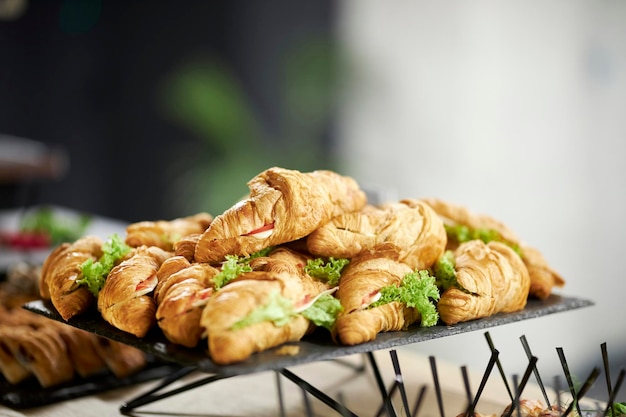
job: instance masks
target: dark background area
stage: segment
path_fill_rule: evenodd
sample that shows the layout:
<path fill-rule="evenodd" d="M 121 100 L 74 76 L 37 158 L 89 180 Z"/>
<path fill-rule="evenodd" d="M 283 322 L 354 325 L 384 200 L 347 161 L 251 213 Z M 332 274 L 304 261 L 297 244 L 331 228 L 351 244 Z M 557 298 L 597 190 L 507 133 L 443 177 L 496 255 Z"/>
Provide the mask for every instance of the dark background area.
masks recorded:
<path fill-rule="evenodd" d="M 32 139 L 67 151 L 70 167 L 61 179 L 35 182 L 30 194 L 16 193 L 12 184 L 3 184 L 3 206 L 26 203 L 53 204 L 127 221 L 169 218 L 187 214 L 168 202 L 171 184 L 169 167 L 173 155 L 181 148 L 192 154 L 207 141 L 164 117 L 158 103 L 159 89 L 164 79 L 186 59 L 195 54 L 212 54 L 226 64 L 247 94 L 270 137 L 286 116 L 281 110 L 277 89 L 281 81 L 280 58 L 300 38 L 312 35 L 332 36 L 334 22 L 332 1 L 309 1 L 293 2 L 282 0 L 269 2 L 239 1 L 224 2 L 196 0 L 182 2 L 160 1 L 78 1 L 43 0 L 29 2 L 20 18 L 0 20 L 0 133 Z M 317 140 L 325 147 L 333 140 L 331 124 Z M 270 141 L 266 146 L 280 146 Z"/>

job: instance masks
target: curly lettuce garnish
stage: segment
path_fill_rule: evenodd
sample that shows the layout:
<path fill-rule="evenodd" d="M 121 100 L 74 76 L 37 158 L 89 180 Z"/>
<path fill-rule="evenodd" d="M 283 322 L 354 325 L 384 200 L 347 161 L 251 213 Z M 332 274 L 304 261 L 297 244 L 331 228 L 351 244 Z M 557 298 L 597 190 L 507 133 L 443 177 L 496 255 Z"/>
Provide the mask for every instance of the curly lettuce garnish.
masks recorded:
<path fill-rule="evenodd" d="M 252 259 L 269 255 L 269 254 L 273 249 L 273 247 L 268 247 L 247 256 L 226 255 L 225 260 L 222 264 L 221 271 L 216 275 L 212 279 L 216 290 L 221 288 L 245 272 L 251 272 L 252 270 L 249 264 Z"/>
<path fill-rule="evenodd" d="M 314 303 L 302 311 L 301 314 L 319 327 L 324 327 L 330 331 L 333 328 L 339 314 L 343 309 L 343 307 L 338 299 L 329 293 L 324 293 L 316 299 Z"/>
<path fill-rule="evenodd" d="M 480 240 L 487 244 L 491 241 L 497 241 L 505 244 L 513 249 L 518 255 L 522 256 L 521 248 L 517 244 L 510 242 L 503 238 L 501 234 L 496 230 L 485 228 L 478 228 L 474 229 L 464 225 L 454 225 L 444 224 L 448 239 L 458 243 L 463 243 L 472 240 Z"/>
<path fill-rule="evenodd" d="M 336 286 L 339 282 L 343 268 L 349 264 L 349 259 L 343 258 L 337 258 L 329 257 L 328 259 L 318 258 L 312 260 L 308 260 L 304 271 L 312 277 L 326 281 L 327 281 L 330 286 Z"/>
<path fill-rule="evenodd" d="M 439 319 L 439 315 L 435 303 L 440 297 L 439 289 L 435 283 L 435 277 L 431 276 L 425 269 L 407 274 L 399 285 L 392 285 L 384 287 L 380 290 L 380 298 L 368 307 L 373 308 L 392 302 L 399 302 L 404 304 L 408 307 L 416 308 L 419 312 L 421 316 L 421 327 L 430 327 L 436 325 Z"/>
<path fill-rule="evenodd" d="M 117 234 L 113 234 L 102 246 L 102 255 L 96 263 L 91 259 L 86 260 L 81 266 L 82 277 L 76 280 L 76 283 L 87 287 L 92 294 L 97 297 L 105 282 L 106 278 L 115 265 L 132 250 Z"/>
<path fill-rule="evenodd" d="M 322 293 L 316 297 L 312 303 L 309 303 L 302 308 L 298 309 L 293 302 L 276 291 L 270 294 L 269 298 L 267 303 L 258 307 L 245 317 L 235 323 L 232 327 L 233 330 L 237 330 L 242 329 L 251 325 L 263 322 L 271 322 L 277 326 L 281 326 L 285 325 L 292 319 L 298 315 L 302 315 L 316 325 L 331 330 L 335 323 L 338 315 L 343 309 L 339 300 L 327 292 Z"/>
<path fill-rule="evenodd" d="M 455 260 L 453 252 L 448 249 L 436 262 L 433 268 L 433 272 L 436 279 L 436 284 L 445 290 L 453 286 L 457 285 L 455 266 Z"/>

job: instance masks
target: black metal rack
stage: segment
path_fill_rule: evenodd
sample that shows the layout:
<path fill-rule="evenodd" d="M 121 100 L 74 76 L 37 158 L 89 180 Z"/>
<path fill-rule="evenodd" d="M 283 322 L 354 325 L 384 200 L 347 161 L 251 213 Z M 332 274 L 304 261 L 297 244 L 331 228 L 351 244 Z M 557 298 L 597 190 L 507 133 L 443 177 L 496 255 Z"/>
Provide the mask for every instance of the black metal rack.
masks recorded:
<path fill-rule="evenodd" d="M 121 405 L 120 412 L 126 415 L 135 415 L 140 407 L 219 380 L 262 371 L 273 371 L 276 377 L 281 415 L 285 415 L 281 397 L 281 379 L 285 378 L 299 386 L 302 391 L 306 409 L 309 394 L 321 401 L 342 416 L 357 416 L 347 409 L 340 399 L 333 398 L 299 376 L 290 369 L 298 365 L 321 361 L 332 361 L 342 365 L 353 366 L 343 361 L 343 357 L 360 353 L 364 359 L 363 365 L 354 367 L 354 372 L 365 372 L 367 362 L 372 371 L 381 396 L 381 407 L 377 415 L 397 416 L 390 399 L 395 392 L 401 393 L 404 409 L 409 410 L 399 365 L 394 347 L 480 330 L 594 305 L 589 300 L 552 294 L 547 300 L 530 299 L 522 311 L 497 315 L 451 326 L 440 325 L 424 328 L 414 325 L 405 331 L 381 333 L 374 341 L 352 346 L 341 346 L 334 343 L 326 332 L 317 331 L 294 344 L 299 352 L 294 355 L 281 355 L 274 349 L 258 353 L 243 362 L 224 366 L 216 365 L 202 348 L 190 349 L 169 342 L 157 328 L 141 339 L 115 328 L 104 321 L 96 312 L 71 319 L 67 323 L 78 328 L 130 345 L 163 360 L 181 366 L 180 370 L 166 377 L 154 388 Z M 373 353 L 379 350 L 389 350 L 396 374 L 396 379 L 390 388 L 385 387 Z M 27 303 L 23 308 L 58 321 L 64 321 L 49 302 L 40 300 Z M 207 376 L 174 389 L 166 390 L 172 383 L 180 380 L 193 372 L 203 373 Z M 529 365 L 533 357 L 529 355 Z M 489 365 L 488 369 L 493 366 L 495 362 Z"/>

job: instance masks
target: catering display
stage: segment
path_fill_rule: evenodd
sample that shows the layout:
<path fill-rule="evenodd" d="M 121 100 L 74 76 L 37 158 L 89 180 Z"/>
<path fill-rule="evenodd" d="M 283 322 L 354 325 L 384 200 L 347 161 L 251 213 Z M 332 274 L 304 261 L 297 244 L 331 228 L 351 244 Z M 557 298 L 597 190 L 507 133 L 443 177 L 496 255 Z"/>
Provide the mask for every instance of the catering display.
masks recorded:
<path fill-rule="evenodd" d="M 126 226 L 126 235 L 113 235 L 105 240 L 88 234 L 58 245 L 43 262 L 39 284 L 40 300 L 28 303 L 26 309 L 81 329 L 82 333 L 99 335 L 185 366 L 225 375 L 234 375 L 381 349 L 479 329 L 590 305 L 589 301 L 555 295 L 552 289 L 564 286 L 566 281 L 549 265 L 539 250 L 523 241 L 505 225 L 487 215 L 479 215 L 462 206 L 432 198 L 411 199 L 373 204 L 354 179 L 326 169 L 306 173 L 272 166 L 248 181 L 249 195 L 219 215 L 200 213 L 172 220 L 144 221 Z"/>

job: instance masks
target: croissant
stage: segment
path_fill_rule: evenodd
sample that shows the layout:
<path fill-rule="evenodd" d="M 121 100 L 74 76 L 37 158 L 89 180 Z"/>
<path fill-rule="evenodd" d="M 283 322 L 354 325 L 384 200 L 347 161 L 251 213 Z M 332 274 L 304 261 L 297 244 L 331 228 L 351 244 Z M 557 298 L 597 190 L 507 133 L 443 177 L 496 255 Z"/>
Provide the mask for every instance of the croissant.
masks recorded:
<path fill-rule="evenodd" d="M 17 384 L 26 379 L 32 375 L 31 371 L 21 362 L 17 358 L 19 351 L 19 346 L 16 340 L 19 334 L 28 330 L 22 327 L 15 327 L 4 325 L 0 325 L 0 370 L 8 382 L 12 384 Z"/>
<path fill-rule="evenodd" d="M 374 340 L 379 332 L 405 329 L 411 324 L 419 319 L 420 315 L 414 308 L 408 308 L 400 303 L 395 302 L 372 308 L 368 308 L 376 299 L 383 287 L 399 284 L 405 275 L 413 271 L 409 266 L 399 261 L 399 250 L 391 244 L 385 244 L 362 252 L 351 261 L 342 274 L 336 294 L 342 305 L 343 310 L 337 319 L 332 335 L 343 344 L 354 345 Z"/>
<path fill-rule="evenodd" d="M 139 337 L 144 337 L 156 322 L 156 305 L 151 294 L 158 282 L 157 272 L 164 261 L 173 255 L 155 246 L 149 247 L 141 246 L 134 249 L 131 255 L 111 270 L 98 297 L 97 305 L 103 319 L 115 327 Z"/>
<path fill-rule="evenodd" d="M 471 240 L 460 245 L 454 252 L 455 262 L 456 284 L 443 291 L 437 306 L 441 320 L 449 325 L 490 316 L 494 314 L 518 311 L 523 309 L 526 304 L 530 286 L 530 278 L 525 265 L 515 251 L 505 244 L 493 241 L 486 244 L 480 240 Z"/>
<path fill-rule="evenodd" d="M 214 218 L 208 213 L 199 213 L 194 215 L 175 219 L 168 221 L 164 220 L 154 221 L 143 221 L 131 224 L 127 226 L 125 243 L 131 247 L 148 246 L 155 246 L 167 251 L 172 251 L 176 242 L 189 235 L 201 233 L 205 231 Z"/>
<path fill-rule="evenodd" d="M 1 340 L 3 345 L 6 349 L 5 354 L 9 352 L 30 375 L 34 375 L 42 387 L 49 387 L 73 380 L 74 375 L 74 369 L 68 356 L 64 342 L 55 332 L 45 328 L 36 330 L 25 327 L 14 328 L 7 331 L 0 327 Z"/>
<path fill-rule="evenodd" d="M 564 287 L 565 281 L 561 275 L 550 266 L 540 251 L 522 242 L 511 229 L 501 222 L 487 215 L 472 213 L 465 207 L 434 198 L 422 199 L 428 204 L 443 218 L 445 223 L 453 225 L 464 225 L 471 229 L 486 229 L 496 231 L 503 242 L 520 249 L 522 259 L 526 266 L 530 276 L 531 283 L 529 295 L 541 299 L 545 299 L 549 297 L 554 287 Z M 452 250 L 458 243 L 450 239 L 447 247 Z"/>
<path fill-rule="evenodd" d="M 118 378 L 124 378 L 137 372 L 145 367 L 148 363 L 147 358 L 144 352 L 136 348 L 126 344 L 107 339 L 102 337 L 99 337 L 91 340 L 93 348 L 96 352 L 105 362 L 109 370 Z"/>
<path fill-rule="evenodd" d="M 155 298 L 157 306 L 156 315 L 157 322 L 167 339 L 174 343 L 189 347 L 196 347 L 205 329 L 200 325 L 200 320 L 204 306 L 213 292 L 213 287 L 211 279 L 220 271 L 206 263 L 187 264 L 187 266 L 178 270 L 165 264 L 184 264 L 179 261 L 171 261 L 181 257 L 174 256 L 164 263 L 159 271 L 160 280 L 157 286 L 159 292 L 155 291 Z M 174 271 L 168 276 L 161 276 L 163 269 Z"/>
<path fill-rule="evenodd" d="M 347 212 L 358 211 L 366 205 L 367 198 L 354 179 L 330 171 L 320 170 L 307 173 L 275 167 L 259 174 L 248 182 L 250 193 L 248 198 L 236 204 L 216 217 L 197 243 L 195 253 L 195 261 L 213 263 L 221 261 L 227 254 L 242 255 L 249 255 L 264 248 L 303 238 L 333 218 Z"/>
<path fill-rule="evenodd" d="M 42 266 L 39 288 L 41 297 L 50 300 L 64 320 L 68 320 L 73 317 L 84 312 L 95 302 L 95 298 L 86 287 L 75 282 L 82 277 L 81 265 L 88 259 L 95 261 L 102 255 L 102 239 L 92 236 L 88 236 L 79 239 L 73 243 L 64 243 L 56 247 L 45 260 Z"/>
<path fill-rule="evenodd" d="M 223 287 L 210 298 L 202 312 L 201 323 L 207 333 L 209 355 L 216 364 L 223 365 L 239 362 L 248 358 L 254 353 L 266 350 L 284 343 L 298 341 L 313 328 L 313 324 L 299 313 L 279 325 L 269 321 L 258 322 L 239 329 L 233 329 L 234 325 L 258 308 L 267 304 L 274 295 L 280 295 L 289 300 L 296 306 L 306 303 L 320 293 L 326 286 L 312 279 L 305 280 L 298 276 L 284 272 L 253 271 L 245 273 L 240 277 Z"/>
<path fill-rule="evenodd" d="M 384 243 L 392 243 L 400 250 L 399 261 L 404 262 L 414 269 L 426 269 L 432 266 L 443 253 L 446 247 L 447 237 L 443 222 L 427 204 L 416 200 L 404 200 L 398 203 L 388 203 L 379 208 L 370 206 L 358 212 L 349 213 L 338 216 L 314 231 L 307 238 L 307 249 L 314 255 L 329 257 L 352 258 L 362 251 Z"/>
<path fill-rule="evenodd" d="M 195 233 L 186 236 L 174 243 L 173 248 L 174 252 L 176 256 L 182 256 L 191 262 L 195 260 L 195 252 L 196 246 L 198 241 L 202 235 L 201 233 Z"/>
<path fill-rule="evenodd" d="M 53 326 L 54 330 L 60 337 L 66 346 L 68 356 L 76 373 L 82 377 L 86 377 L 94 375 L 107 369 L 106 363 L 103 357 L 96 352 L 94 345 L 98 342 L 98 338 L 95 334 L 65 325 L 54 323 Z"/>
<path fill-rule="evenodd" d="M 308 260 L 313 258 L 311 256 L 294 250 L 284 246 L 280 246 L 272 250 L 268 256 L 255 258 L 251 260 L 249 264 L 252 269 L 269 272 L 286 273 L 297 276 L 306 281 L 310 281 L 313 279 L 306 273 L 305 269 Z M 324 286 L 326 285 L 319 281 L 314 281 L 313 285 Z M 323 290 L 328 288 L 320 288 Z"/>

